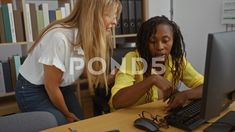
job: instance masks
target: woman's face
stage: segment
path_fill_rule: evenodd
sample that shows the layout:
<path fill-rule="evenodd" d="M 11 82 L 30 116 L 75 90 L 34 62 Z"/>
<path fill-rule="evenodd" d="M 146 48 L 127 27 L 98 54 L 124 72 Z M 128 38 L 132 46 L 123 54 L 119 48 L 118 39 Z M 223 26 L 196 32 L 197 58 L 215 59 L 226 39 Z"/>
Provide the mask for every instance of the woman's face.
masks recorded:
<path fill-rule="evenodd" d="M 167 57 L 170 53 L 173 43 L 173 36 L 172 27 L 166 24 L 161 24 L 157 26 L 156 27 L 156 33 L 151 36 L 149 40 L 149 49 L 152 56 L 153 57 L 163 57 L 163 56 Z"/>
<path fill-rule="evenodd" d="M 117 24 L 117 7 L 111 9 L 107 9 L 104 13 L 103 18 L 105 28 L 107 32 L 111 32 L 112 31 L 112 27 L 115 27 Z"/>

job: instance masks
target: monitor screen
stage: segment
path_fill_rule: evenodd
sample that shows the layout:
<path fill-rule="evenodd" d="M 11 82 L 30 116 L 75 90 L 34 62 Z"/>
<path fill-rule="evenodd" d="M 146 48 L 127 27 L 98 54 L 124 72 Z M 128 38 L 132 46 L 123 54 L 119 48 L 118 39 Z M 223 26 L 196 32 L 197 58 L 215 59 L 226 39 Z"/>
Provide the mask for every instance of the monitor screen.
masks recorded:
<path fill-rule="evenodd" d="M 202 103 L 201 116 L 205 119 L 207 120 L 220 114 L 220 112 L 227 108 L 232 101 L 228 96 L 230 93 L 235 91 L 235 32 L 221 32 L 217 33 L 213 33 L 208 35 L 208 41 L 206 58 L 205 73 L 204 87 L 203 90 Z"/>

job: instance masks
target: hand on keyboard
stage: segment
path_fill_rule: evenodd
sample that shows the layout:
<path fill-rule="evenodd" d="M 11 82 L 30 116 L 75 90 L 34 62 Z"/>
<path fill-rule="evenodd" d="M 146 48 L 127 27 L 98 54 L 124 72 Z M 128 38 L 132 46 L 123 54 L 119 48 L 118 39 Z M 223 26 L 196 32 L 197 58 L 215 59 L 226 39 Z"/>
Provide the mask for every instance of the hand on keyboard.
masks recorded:
<path fill-rule="evenodd" d="M 166 112 L 170 113 L 176 113 L 182 109 L 184 107 L 182 106 L 178 106 L 178 107 L 170 109 L 170 110 Z"/>
<path fill-rule="evenodd" d="M 168 115 L 164 117 L 169 125 L 171 125 L 188 131 L 188 130 L 192 131 L 191 130 L 197 127 L 203 123 L 204 121 L 200 116 L 201 100 L 193 100 L 195 101 L 191 102 L 185 106 L 181 108 L 177 107 L 177 109 L 172 109 L 172 110 Z"/>
<path fill-rule="evenodd" d="M 167 102 L 168 106 L 166 107 L 166 111 L 168 111 L 177 107 L 183 106 L 187 101 L 188 99 L 188 97 L 185 91 L 181 92 L 177 92 L 173 95 L 171 96 Z"/>

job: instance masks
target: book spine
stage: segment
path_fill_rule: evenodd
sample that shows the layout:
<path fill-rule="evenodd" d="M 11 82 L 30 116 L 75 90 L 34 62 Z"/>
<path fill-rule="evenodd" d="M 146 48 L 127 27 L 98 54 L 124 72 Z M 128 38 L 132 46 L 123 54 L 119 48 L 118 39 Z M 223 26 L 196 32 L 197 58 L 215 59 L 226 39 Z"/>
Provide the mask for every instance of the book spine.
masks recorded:
<path fill-rule="evenodd" d="M 23 19 L 22 11 L 17 10 L 13 10 L 14 20 L 15 25 L 16 37 L 16 41 L 19 42 L 24 42 L 25 40 L 25 32 L 24 28 Z"/>
<path fill-rule="evenodd" d="M 6 93 L 5 83 L 4 80 L 4 76 L 3 69 L 2 62 L 0 62 L 0 93 Z"/>
<path fill-rule="evenodd" d="M 12 4 L 10 3 L 7 4 L 8 8 L 9 17 L 10 25 L 12 40 L 12 42 L 16 42 L 16 36 L 15 27 L 14 20 L 13 11 Z"/>
<path fill-rule="evenodd" d="M 19 68 L 21 65 L 21 60 L 19 55 L 15 55 L 17 56 L 13 56 L 15 66 L 16 76 L 16 80 L 18 78 L 19 72 Z"/>
<path fill-rule="evenodd" d="M 69 3 L 65 3 L 65 16 L 68 16 L 70 13 L 71 12 L 70 5 Z"/>
<path fill-rule="evenodd" d="M 136 33 L 136 29 L 135 16 L 135 5 L 134 0 L 130 0 L 128 1 L 129 13 L 129 33 Z"/>
<path fill-rule="evenodd" d="M 43 3 L 42 6 L 43 14 L 44 22 L 44 26 L 45 28 L 48 24 L 49 26 L 49 12 L 48 3 Z"/>
<path fill-rule="evenodd" d="M 62 19 L 62 15 L 61 10 L 56 10 L 56 20 L 58 20 Z"/>
<path fill-rule="evenodd" d="M 43 12 L 42 10 L 38 10 L 36 11 L 37 17 L 37 22 L 38 26 L 37 24 L 38 28 L 38 33 L 40 33 L 44 27 L 44 23 Z"/>
<path fill-rule="evenodd" d="M 8 61 L 6 62 L 4 62 L 2 63 L 4 76 L 4 80 L 5 84 L 6 92 L 12 92 L 14 90 L 13 87 L 11 75 L 10 65 Z"/>
<path fill-rule="evenodd" d="M 37 18 L 36 9 L 36 5 L 34 3 L 30 3 L 29 5 L 30 11 L 30 15 L 32 27 L 33 39 L 34 40 L 36 40 L 38 33 L 38 27 Z"/>
<path fill-rule="evenodd" d="M 9 17 L 8 6 L 5 4 L 3 4 L 2 7 L 2 14 L 4 27 L 5 37 L 6 42 L 10 42 L 8 43 L 12 42 L 12 37 L 11 32 L 10 21 Z"/>
<path fill-rule="evenodd" d="M 55 10 L 49 10 L 49 17 L 50 23 L 51 23 L 56 20 L 56 17 Z"/>
<path fill-rule="evenodd" d="M 61 17 L 64 18 L 65 18 L 66 14 L 65 7 L 60 7 L 61 11 Z"/>
<path fill-rule="evenodd" d="M 70 0 L 71 10 L 75 9 L 74 8 L 74 0 Z"/>
<path fill-rule="evenodd" d="M 5 38 L 5 34 L 3 21 L 2 12 L 2 7 L 0 7 L 0 41 L 1 43 L 5 43 L 6 42 Z"/>
<path fill-rule="evenodd" d="M 14 90 L 16 86 L 16 79 L 17 81 L 16 76 L 15 63 L 14 59 L 11 57 L 10 57 L 8 61 L 9 61 L 11 74 L 12 86 Z"/>
<path fill-rule="evenodd" d="M 27 21 L 27 23 L 25 25 L 25 30 L 27 30 L 26 34 L 26 38 L 28 42 L 32 42 L 33 40 L 32 28 L 31 19 L 30 8 L 28 3 L 26 3 L 25 6 L 25 21 Z"/>
<path fill-rule="evenodd" d="M 135 19 L 136 23 L 136 29 L 137 33 L 139 29 L 140 28 L 143 21 L 143 19 L 142 15 L 143 17 L 142 12 L 142 1 L 140 0 L 135 0 L 135 17 L 136 21 Z"/>
<path fill-rule="evenodd" d="M 128 0 L 122 0 L 121 2 L 123 6 L 123 8 L 121 9 L 123 9 L 121 17 L 122 17 L 122 33 L 124 34 L 128 34 L 129 32 L 129 15 L 128 11 L 129 13 L 128 9 L 129 10 L 128 4 Z"/>

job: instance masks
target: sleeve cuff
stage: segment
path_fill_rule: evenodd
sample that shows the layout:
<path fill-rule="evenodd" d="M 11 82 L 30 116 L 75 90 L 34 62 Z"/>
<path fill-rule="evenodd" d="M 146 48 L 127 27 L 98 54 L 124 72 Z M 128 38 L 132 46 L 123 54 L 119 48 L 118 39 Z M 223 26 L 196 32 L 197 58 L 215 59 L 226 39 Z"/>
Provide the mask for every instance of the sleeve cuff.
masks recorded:
<path fill-rule="evenodd" d="M 49 59 L 51 58 L 42 57 L 38 59 L 40 60 L 37 62 L 47 65 L 53 65 L 59 69 L 64 72 L 66 71 L 65 68 L 65 66 L 60 62 L 61 61 L 55 58 Z"/>

